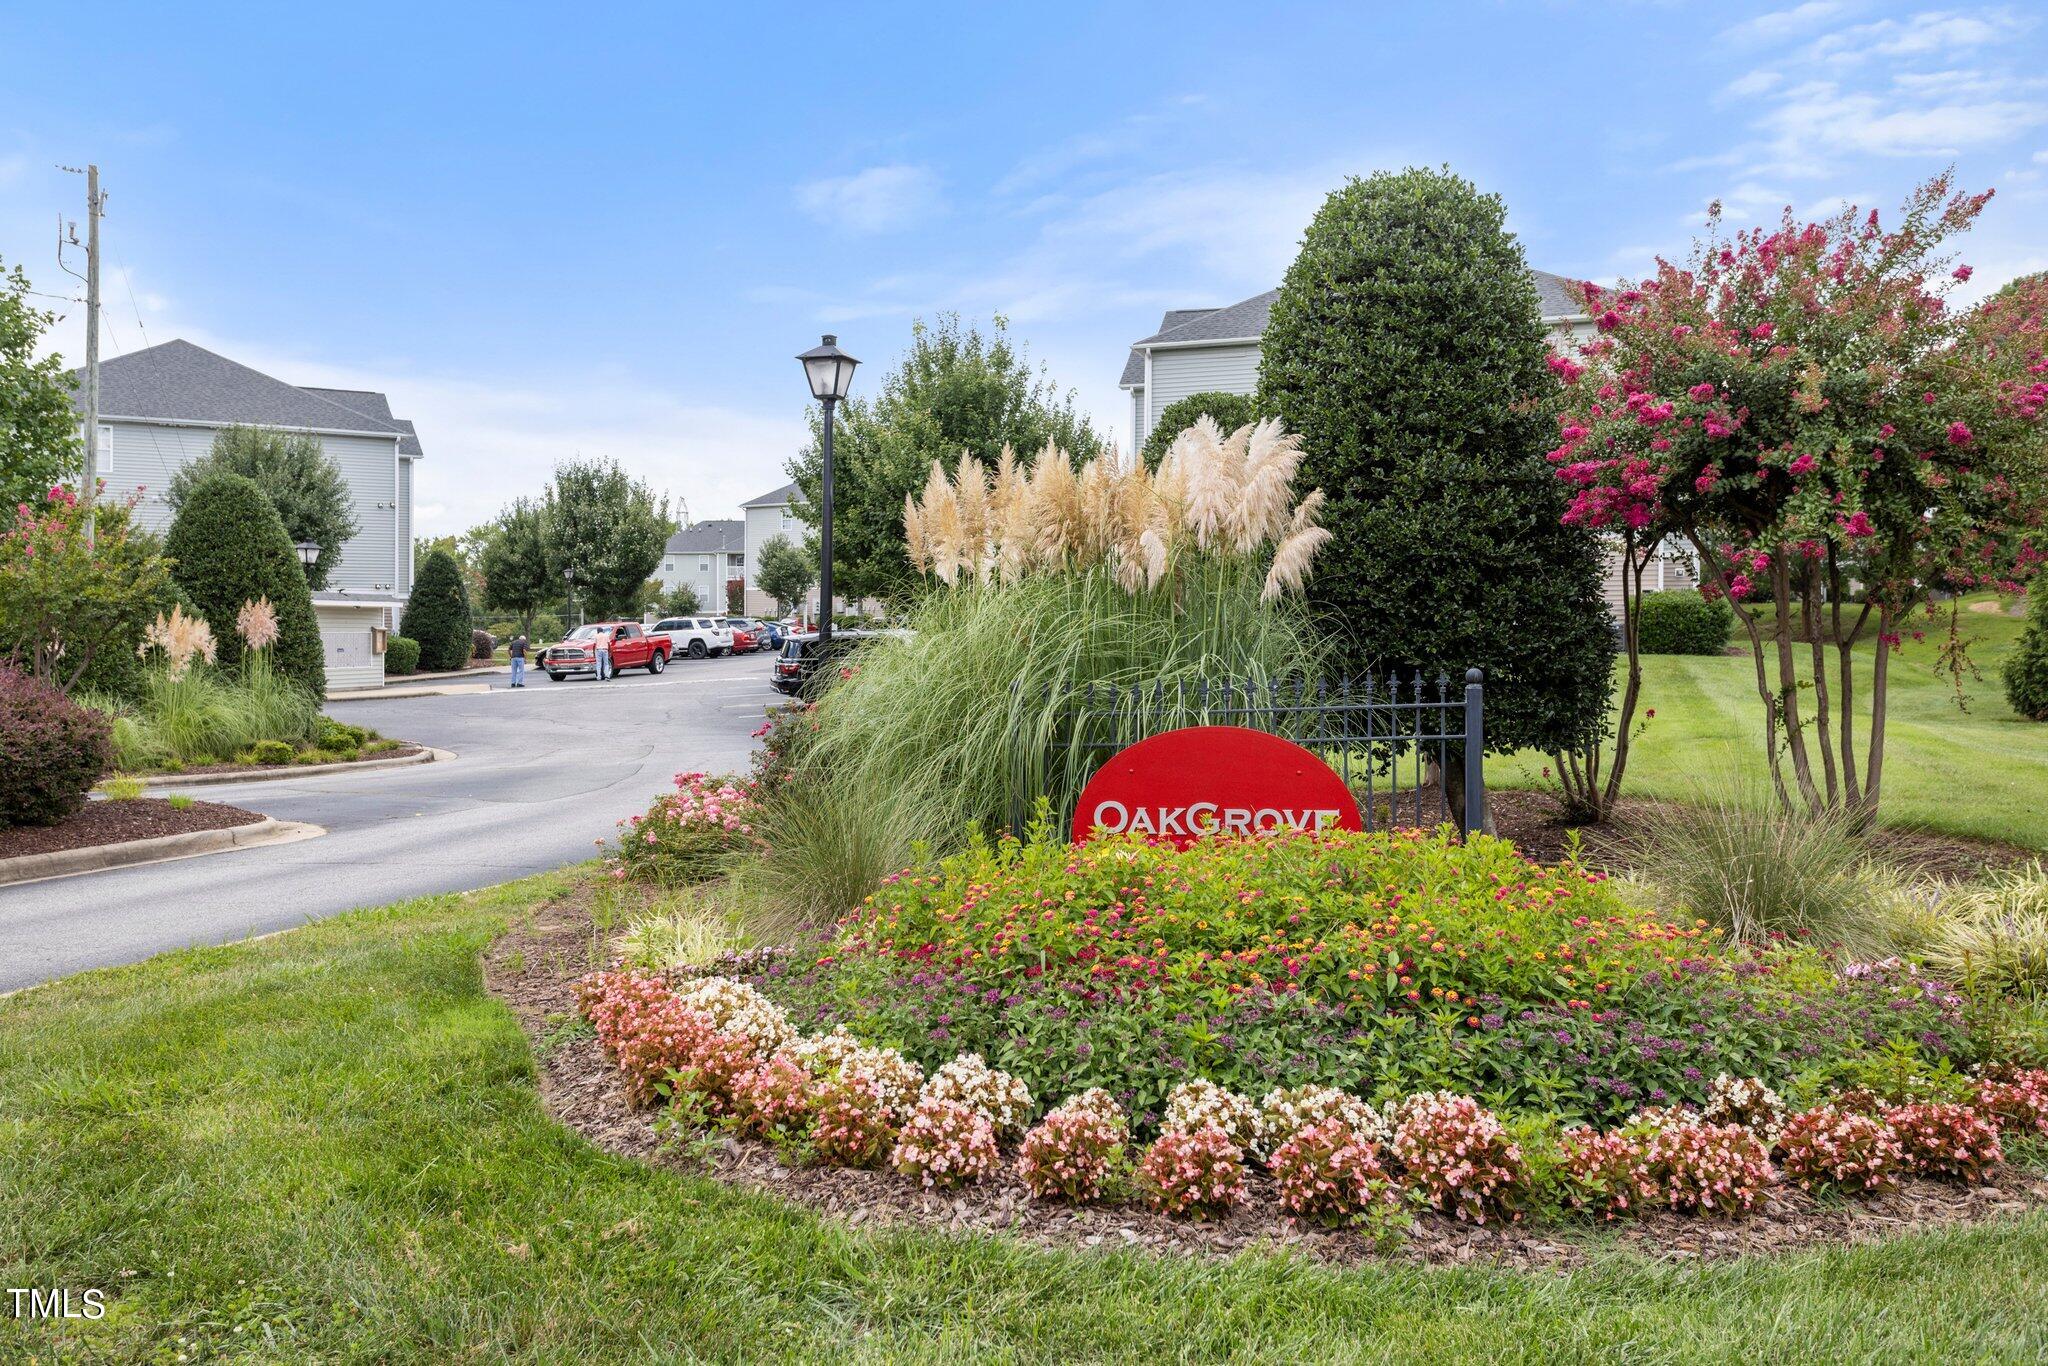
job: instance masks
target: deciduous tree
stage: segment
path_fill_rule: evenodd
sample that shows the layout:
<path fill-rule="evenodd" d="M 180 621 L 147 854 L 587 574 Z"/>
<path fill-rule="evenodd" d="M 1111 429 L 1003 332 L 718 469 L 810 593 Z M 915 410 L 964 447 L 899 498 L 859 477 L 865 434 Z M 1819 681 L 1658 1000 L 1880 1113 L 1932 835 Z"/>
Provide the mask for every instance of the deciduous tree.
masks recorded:
<path fill-rule="evenodd" d="M 18 265 L 9 271 L 0 261 L 0 509 L 41 506 L 49 490 L 62 482 L 76 482 L 80 469 L 79 417 L 73 406 L 67 373 L 58 355 L 36 356 L 41 337 L 55 317 L 28 304 L 29 281 Z"/>
<path fill-rule="evenodd" d="M 174 471 L 164 495 L 174 513 L 180 510 L 194 488 L 219 471 L 249 477 L 273 504 L 292 542 L 314 542 L 320 546 L 320 555 L 304 578 L 312 589 L 324 588 L 345 543 L 360 531 L 349 486 L 338 464 L 326 454 L 317 435 L 252 426 L 230 426 L 218 432 L 207 455 Z"/>
<path fill-rule="evenodd" d="M 786 614 L 802 602 L 817 578 L 815 561 L 785 537 L 775 536 L 755 553 L 753 570 L 756 587 L 776 601 L 779 611 Z"/>
<path fill-rule="evenodd" d="M 168 573 L 157 538 L 133 527 L 131 502 L 101 502 L 96 511 L 93 544 L 86 544 L 84 509 L 69 488 L 47 489 L 34 504 L 22 504 L 0 538 L 0 657 L 9 657 L 44 682 L 67 692 L 93 672 L 113 675 L 115 671 L 93 669 L 110 655 L 132 656 L 166 588 Z"/>
<path fill-rule="evenodd" d="M 645 484 L 628 476 L 614 460 L 568 461 L 558 465 L 544 501 L 544 523 L 549 562 L 571 572 L 578 600 L 590 617 L 639 615 L 641 586 L 654 574 L 667 539 L 676 529 L 665 497 L 659 497 Z"/>

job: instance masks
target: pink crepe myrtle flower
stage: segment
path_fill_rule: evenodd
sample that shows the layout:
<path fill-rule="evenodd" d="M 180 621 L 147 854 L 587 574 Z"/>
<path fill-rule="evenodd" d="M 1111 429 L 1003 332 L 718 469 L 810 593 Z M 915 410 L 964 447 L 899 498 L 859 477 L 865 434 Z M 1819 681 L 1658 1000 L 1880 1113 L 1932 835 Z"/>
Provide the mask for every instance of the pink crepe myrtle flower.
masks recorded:
<path fill-rule="evenodd" d="M 1769 339 L 1775 332 L 1774 323 L 1764 322 L 1756 325 L 1752 328 L 1750 334 L 1754 339 Z"/>
<path fill-rule="evenodd" d="M 1838 516 L 1837 521 L 1844 534 L 1852 538 L 1863 538 L 1875 535 L 1875 529 L 1866 513 L 1860 510 L 1845 518 Z"/>
<path fill-rule="evenodd" d="M 1952 273 L 1953 278 L 1960 282 L 1967 282 L 1973 274 L 1973 267 L 1966 264 L 1957 267 Z"/>
<path fill-rule="evenodd" d="M 1794 475 L 1803 475 L 1814 469 L 1816 465 L 1815 457 L 1810 453 L 1803 453 L 1790 463 L 1787 470 Z"/>
<path fill-rule="evenodd" d="M 1716 386 L 1710 382 L 1701 382 L 1688 389 L 1687 393 L 1689 398 L 1696 402 L 1708 402 L 1713 400 L 1717 394 Z"/>
<path fill-rule="evenodd" d="M 1947 429 L 1947 439 L 1950 445 L 1960 446 L 1969 444 L 1972 440 L 1974 434 L 1966 422 L 1958 420 L 1951 423 Z"/>

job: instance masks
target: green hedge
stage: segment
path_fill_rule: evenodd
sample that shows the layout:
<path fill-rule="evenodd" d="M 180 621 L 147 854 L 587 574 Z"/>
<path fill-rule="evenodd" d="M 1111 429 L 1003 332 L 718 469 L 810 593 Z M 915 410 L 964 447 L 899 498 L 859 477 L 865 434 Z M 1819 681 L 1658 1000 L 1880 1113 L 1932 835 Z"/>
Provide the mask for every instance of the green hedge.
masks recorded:
<path fill-rule="evenodd" d="M 1226 434 L 1258 419 L 1258 410 L 1254 397 L 1221 391 L 1209 391 L 1194 394 L 1169 405 L 1163 409 L 1153 430 L 1141 448 L 1141 457 L 1147 467 L 1156 469 L 1173 440 L 1202 416 L 1210 416 Z"/>
<path fill-rule="evenodd" d="M 187 493 L 165 541 L 165 553 L 173 563 L 172 576 L 212 628 L 220 667 L 239 670 L 244 644 L 236 629 L 236 616 L 246 602 L 266 597 L 276 610 L 281 636 L 271 648 L 275 671 L 321 698 L 325 693 L 324 650 L 303 567 L 275 506 L 253 481 L 233 473 L 215 473 Z"/>
<path fill-rule="evenodd" d="M 419 643 L 419 666 L 429 671 L 449 671 L 463 669 L 469 662 L 473 640 L 471 609 L 459 565 L 450 553 L 438 549 L 429 554 L 419 571 L 405 610 L 403 625 L 409 637 Z"/>
<path fill-rule="evenodd" d="M 393 636 L 388 639 L 385 656 L 385 674 L 390 675 L 408 675 L 417 671 L 420 657 L 420 644 L 409 637 Z"/>
<path fill-rule="evenodd" d="M 1638 615 L 1638 645 L 1642 653 L 1676 655 L 1718 655 L 1726 648 L 1734 623 L 1733 611 L 1720 599 L 1709 600 L 1694 590 L 1676 590 L 1643 594 Z"/>
<path fill-rule="evenodd" d="M 2048 721 L 2048 579 L 2036 579 L 2029 594 L 2029 623 L 2004 663 L 2002 676 L 2008 700 L 2017 713 L 2034 721 Z"/>

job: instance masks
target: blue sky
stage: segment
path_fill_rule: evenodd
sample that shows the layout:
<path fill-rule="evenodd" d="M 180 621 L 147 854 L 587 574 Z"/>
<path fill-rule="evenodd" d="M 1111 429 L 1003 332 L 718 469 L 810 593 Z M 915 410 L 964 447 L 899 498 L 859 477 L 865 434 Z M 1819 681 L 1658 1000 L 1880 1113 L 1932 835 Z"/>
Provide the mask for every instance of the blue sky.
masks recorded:
<path fill-rule="evenodd" d="M 1164 307 L 1228 303 L 1276 284 L 1319 200 L 1348 174 L 1443 162 L 1504 197 L 1534 266 L 1597 279 L 1644 272 L 1654 253 L 1683 254 L 1707 201 L 1721 197 L 1738 224 L 1852 201 L 1892 208 L 1914 182 L 1954 162 L 1963 186 L 1999 192 L 1966 250 L 1980 290 L 2048 262 L 2048 14 L 2020 5 L 1493 3 L 935 6 L 477 5 L 224 6 L 185 5 L 8 6 L 0 22 L 0 255 L 56 295 L 74 290 L 53 259 L 55 217 L 78 214 L 83 184 L 54 166 L 97 160 L 107 181 L 109 351 L 182 336 L 292 381 L 382 388 L 419 425 L 428 455 L 417 494 L 422 531 L 459 530 L 541 484 L 558 456 L 611 454 L 706 518 L 774 486 L 801 431 L 804 390 L 792 355 L 831 329 L 878 380 L 918 315 L 1000 313 L 1107 429 L 1126 435 L 1117 378 L 1128 342 L 1153 330 Z M 76 357 L 81 309 L 66 309 L 56 342 Z"/>

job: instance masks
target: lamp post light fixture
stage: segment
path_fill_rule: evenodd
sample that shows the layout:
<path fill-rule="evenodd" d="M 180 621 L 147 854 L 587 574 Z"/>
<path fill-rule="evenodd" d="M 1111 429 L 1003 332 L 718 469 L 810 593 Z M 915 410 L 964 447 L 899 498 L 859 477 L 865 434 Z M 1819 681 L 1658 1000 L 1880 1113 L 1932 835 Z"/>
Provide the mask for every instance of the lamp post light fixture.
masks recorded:
<path fill-rule="evenodd" d="M 567 612 L 571 627 L 580 624 L 576 619 L 576 611 L 573 587 L 574 573 L 573 568 L 565 567 L 562 572 L 567 596 Z"/>
<path fill-rule="evenodd" d="M 833 474 L 833 447 L 835 404 L 847 396 L 858 361 L 838 347 L 835 335 L 825 333 L 820 344 L 796 357 L 803 365 L 813 397 L 823 406 L 819 591 L 820 597 L 819 641 L 821 648 L 831 640 L 833 611 L 832 570 Z"/>
<path fill-rule="evenodd" d="M 320 543 L 308 540 L 295 543 L 294 547 L 303 569 L 309 574 L 319 558 L 322 550 Z"/>

